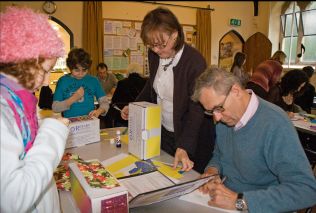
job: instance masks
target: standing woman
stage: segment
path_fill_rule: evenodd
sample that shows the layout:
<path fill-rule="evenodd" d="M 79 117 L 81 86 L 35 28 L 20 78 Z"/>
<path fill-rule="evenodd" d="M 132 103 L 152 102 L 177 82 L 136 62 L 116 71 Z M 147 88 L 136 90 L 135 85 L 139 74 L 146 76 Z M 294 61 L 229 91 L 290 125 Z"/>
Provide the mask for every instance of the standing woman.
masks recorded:
<path fill-rule="evenodd" d="M 53 173 L 62 158 L 68 133 L 69 120 L 64 118 L 58 120 L 51 118 L 45 118 L 39 128 L 36 110 L 37 100 L 33 93 L 41 87 L 44 83 L 48 83 L 49 74 L 56 62 L 57 58 L 64 55 L 64 46 L 62 41 L 49 23 L 47 16 L 34 12 L 30 9 L 22 8 L 8 7 L 0 16 L 0 90 L 1 150 L 1 167 L 1 195 L 0 212 L 60 212 L 58 192 L 53 177 Z"/>
<path fill-rule="evenodd" d="M 230 71 L 231 72 L 236 76 L 240 78 L 243 85 L 243 86 L 247 86 L 246 85 L 249 79 L 249 74 L 244 70 L 243 65 L 245 64 L 246 60 L 246 54 L 245 54 L 241 52 L 237 52 L 234 57 L 234 61 Z"/>
<path fill-rule="evenodd" d="M 174 157 L 174 167 L 181 162 L 183 170 L 188 171 L 193 168 L 198 172 L 203 173 L 205 167 L 210 159 L 213 148 L 215 131 L 213 121 L 205 116 L 203 108 L 199 104 L 192 102 L 191 97 L 193 91 L 194 81 L 206 68 L 206 62 L 199 52 L 195 49 L 185 44 L 183 30 L 175 15 L 170 10 L 160 7 L 149 12 L 145 17 L 142 23 L 141 32 L 141 37 L 145 45 L 149 46 L 148 59 L 149 63 L 150 77 L 142 91 L 135 101 L 147 101 L 161 105 L 162 111 L 162 128 L 161 137 L 162 149 Z M 121 115 L 123 119 L 128 119 L 128 106 L 123 108 Z"/>

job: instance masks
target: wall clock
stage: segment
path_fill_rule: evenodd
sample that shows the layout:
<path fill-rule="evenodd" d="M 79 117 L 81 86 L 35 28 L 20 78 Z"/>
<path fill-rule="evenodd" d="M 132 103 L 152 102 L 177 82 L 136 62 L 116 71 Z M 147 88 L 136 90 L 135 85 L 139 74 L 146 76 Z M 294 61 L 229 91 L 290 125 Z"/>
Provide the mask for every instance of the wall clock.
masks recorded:
<path fill-rule="evenodd" d="M 55 4 L 53 1 L 45 1 L 42 6 L 43 11 L 46 13 L 50 15 L 56 12 L 57 8 L 56 2 Z"/>

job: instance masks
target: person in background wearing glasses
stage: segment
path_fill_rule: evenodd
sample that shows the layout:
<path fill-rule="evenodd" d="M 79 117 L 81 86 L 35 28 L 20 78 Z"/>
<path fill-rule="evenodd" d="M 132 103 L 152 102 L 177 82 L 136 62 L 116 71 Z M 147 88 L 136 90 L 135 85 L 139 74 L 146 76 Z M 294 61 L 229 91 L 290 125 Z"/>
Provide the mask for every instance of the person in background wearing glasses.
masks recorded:
<path fill-rule="evenodd" d="M 194 103 L 190 98 L 193 92 L 194 79 L 206 68 L 206 62 L 200 53 L 195 49 L 187 45 L 184 41 L 184 35 L 182 27 L 174 14 L 169 10 L 162 7 L 158 7 L 147 14 L 144 18 L 141 29 L 141 37 L 145 45 L 149 48 L 148 55 L 150 77 L 141 93 L 137 96 L 136 101 L 146 101 L 159 104 L 162 108 L 162 126 L 161 139 L 162 149 L 174 157 L 174 168 L 181 162 L 183 171 L 188 171 L 194 169 L 199 172 L 203 172 L 203 170 L 210 158 L 210 154 L 213 150 L 214 138 L 214 123 L 203 113 L 203 109 L 198 103 Z M 121 112 L 122 119 L 128 120 L 128 105 Z"/>
<path fill-rule="evenodd" d="M 84 49 L 80 48 L 74 48 L 69 52 L 68 57 L 66 61 L 67 65 L 70 70 L 70 74 L 66 74 L 59 79 L 56 86 L 52 108 L 54 112 L 62 112 L 63 116 L 67 118 L 80 116 L 87 115 L 97 117 L 101 115 L 105 115 L 109 107 L 109 103 L 106 97 L 106 95 L 100 83 L 96 77 L 87 74 L 92 62 L 89 54 Z M 99 104 L 99 108 L 95 110 L 94 100 L 95 96 Z"/>
<path fill-rule="evenodd" d="M 227 209 L 260 213 L 273 212 L 288 212 L 316 205 L 316 181 L 312 169 L 301 145 L 295 128 L 284 111 L 275 105 L 270 103 L 259 97 L 250 90 L 244 89 L 239 78 L 224 70 L 217 68 L 209 68 L 199 76 L 196 82 L 192 99 L 202 104 L 207 113 L 211 113 L 216 122 L 216 141 L 213 156 L 201 177 L 216 174 L 227 177 L 224 183 L 219 180 L 212 181 L 199 188 L 204 193 L 209 193 L 210 197 L 209 205 Z"/>
<path fill-rule="evenodd" d="M 53 174 L 63 155 L 68 134 L 69 119 L 63 118 L 45 118 L 39 126 L 36 112 L 37 100 L 33 93 L 41 87 L 44 83 L 48 83 L 48 77 L 58 58 L 64 56 L 64 44 L 48 21 L 48 16 L 34 11 L 25 7 L 7 7 L 0 14 L 0 92 L 0 119 L 1 153 L 0 168 L 1 172 L 0 185 L 1 192 L 0 201 L 0 212 L 38 212 L 53 213 L 60 212 L 59 198 Z"/>

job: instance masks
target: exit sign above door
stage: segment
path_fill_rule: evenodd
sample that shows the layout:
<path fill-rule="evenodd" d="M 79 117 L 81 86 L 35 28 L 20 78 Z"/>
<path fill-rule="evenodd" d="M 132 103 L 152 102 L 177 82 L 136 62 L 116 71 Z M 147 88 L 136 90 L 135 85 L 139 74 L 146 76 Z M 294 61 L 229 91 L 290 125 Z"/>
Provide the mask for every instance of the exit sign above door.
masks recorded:
<path fill-rule="evenodd" d="M 230 19 L 230 25 L 233 26 L 241 26 L 241 20 L 239 19 Z"/>

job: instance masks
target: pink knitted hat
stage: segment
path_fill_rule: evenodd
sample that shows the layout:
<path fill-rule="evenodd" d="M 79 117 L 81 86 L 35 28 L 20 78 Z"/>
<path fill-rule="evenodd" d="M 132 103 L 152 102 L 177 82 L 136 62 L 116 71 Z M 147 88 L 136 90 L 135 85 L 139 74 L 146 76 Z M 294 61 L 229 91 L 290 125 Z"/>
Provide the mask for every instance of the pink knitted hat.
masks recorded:
<path fill-rule="evenodd" d="M 48 16 L 40 13 L 37 13 L 28 8 L 8 7 L 4 12 L 0 14 L 0 63 L 16 63 L 31 59 L 36 59 L 40 57 L 46 58 L 59 57 L 64 56 L 64 46 L 63 41 L 59 38 L 57 33 L 48 22 Z"/>

